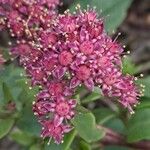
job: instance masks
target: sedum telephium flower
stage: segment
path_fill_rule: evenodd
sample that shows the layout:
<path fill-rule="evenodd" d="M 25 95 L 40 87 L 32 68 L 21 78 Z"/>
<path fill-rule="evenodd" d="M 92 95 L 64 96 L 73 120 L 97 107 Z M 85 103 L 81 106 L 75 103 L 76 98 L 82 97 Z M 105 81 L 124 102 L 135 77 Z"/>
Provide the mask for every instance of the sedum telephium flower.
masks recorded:
<path fill-rule="evenodd" d="M 53 120 L 51 121 L 52 120 L 46 121 L 48 120 L 43 120 L 42 122 L 41 120 L 41 124 L 43 125 L 41 136 L 41 137 L 45 138 L 46 137 L 53 137 L 56 143 L 59 144 L 62 142 L 62 138 L 64 137 L 64 133 L 67 133 L 71 131 L 73 129 L 68 125 L 61 124 L 57 126 L 54 125 L 54 121 Z"/>
<path fill-rule="evenodd" d="M 51 26 L 52 20 L 56 15 L 56 11 L 55 13 L 54 9 L 57 5 L 59 2 L 59 0 L 53 1 L 55 0 L 0 0 L 0 6 L 1 4 L 0 11 L 0 29 L 3 29 L 5 23 L 5 27 L 9 28 L 11 33 L 11 36 L 16 37 L 22 38 L 29 39 L 37 38 L 38 36 L 38 32 L 39 32 L 41 28 L 45 29 Z"/>
<path fill-rule="evenodd" d="M 79 8 L 78 12 L 71 14 L 67 11 L 62 15 L 58 15 L 54 10 L 59 1 L 51 0 L 43 0 L 39 1 L 34 0 L 30 2 L 22 0 L 11 0 L 10 10 L 6 10 L 0 9 L 0 12 L 3 20 L 10 29 L 11 35 L 17 37 L 17 43 L 13 46 L 11 51 L 15 56 L 19 56 L 20 60 L 32 82 L 32 86 L 39 85 L 41 90 L 39 92 L 36 97 L 37 101 L 33 102 L 33 110 L 39 121 L 43 127 L 41 136 L 44 138 L 48 137 L 54 139 L 57 144 L 62 142 L 64 133 L 69 132 L 72 128 L 69 124 L 69 120 L 73 118 L 75 114 L 76 101 L 72 97 L 75 93 L 78 86 L 84 85 L 89 91 L 93 91 L 95 86 L 100 87 L 104 96 L 112 97 L 116 97 L 121 104 L 131 112 L 133 112 L 132 107 L 138 103 L 137 99 L 141 94 L 136 86 L 134 82 L 134 77 L 127 75 L 123 75 L 122 70 L 121 56 L 123 53 L 123 48 L 105 32 L 103 23 L 103 19 L 98 17 L 96 12 L 93 10 L 81 11 Z M 0 2 L 4 5 L 8 0 Z"/>

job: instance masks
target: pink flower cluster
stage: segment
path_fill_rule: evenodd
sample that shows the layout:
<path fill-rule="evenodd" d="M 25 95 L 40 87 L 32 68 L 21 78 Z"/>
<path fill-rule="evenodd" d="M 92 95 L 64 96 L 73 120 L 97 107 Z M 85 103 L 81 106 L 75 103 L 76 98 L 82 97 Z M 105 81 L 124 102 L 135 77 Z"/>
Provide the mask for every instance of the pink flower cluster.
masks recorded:
<path fill-rule="evenodd" d="M 59 5 L 59 0 L 0 0 L 0 29 L 6 28 L 6 27 L 10 29 L 11 35 L 12 37 L 25 38 L 31 39 L 36 38 L 37 38 L 37 35 L 41 28 L 44 29 L 51 26 L 52 20 L 56 15 L 56 13 L 54 10 L 58 3 Z"/>
<path fill-rule="evenodd" d="M 37 100 L 33 104 L 33 109 L 34 113 L 38 118 L 43 127 L 41 136 L 44 138 L 47 137 L 53 137 L 56 143 L 61 143 L 64 133 L 69 132 L 72 128 L 68 123 L 69 120 L 73 118 L 75 114 L 76 100 L 72 99 L 72 97 L 75 93 L 78 86 L 84 85 L 88 90 L 93 91 L 95 86 L 100 87 L 104 95 L 110 97 L 116 97 L 123 106 L 129 109 L 130 112 L 133 112 L 132 107 L 138 103 L 137 98 L 141 95 L 134 82 L 134 78 L 128 75 L 122 75 L 121 55 L 123 54 L 123 48 L 116 41 L 111 39 L 104 30 L 103 19 L 99 18 L 94 10 L 82 11 L 79 9 L 76 14 L 71 14 L 67 11 L 62 15 L 57 15 L 54 9 L 58 2 L 54 0 L 40 0 L 42 1 L 35 0 L 9 0 L 5 1 L 0 0 L 4 3 L 11 1 L 11 4 L 9 10 L 4 12 L 2 16 L 10 29 L 11 35 L 17 37 L 17 44 L 14 45 L 12 49 L 12 53 L 20 57 L 20 62 L 24 67 L 27 73 L 30 77 L 32 81 L 32 86 L 36 85 L 40 85 L 41 89 L 37 96 Z M 4 10 L 0 10 L 1 14 Z"/>

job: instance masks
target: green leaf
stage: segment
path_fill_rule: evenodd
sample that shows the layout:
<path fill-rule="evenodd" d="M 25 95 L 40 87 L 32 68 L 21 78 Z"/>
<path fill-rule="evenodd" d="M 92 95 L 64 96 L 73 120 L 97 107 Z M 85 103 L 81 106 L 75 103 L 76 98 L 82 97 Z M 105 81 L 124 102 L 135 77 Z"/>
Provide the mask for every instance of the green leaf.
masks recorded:
<path fill-rule="evenodd" d="M 50 145 L 48 145 L 46 144 L 44 148 L 44 150 L 63 150 L 63 148 L 61 144 L 59 145 L 58 145 L 53 142 L 51 142 Z"/>
<path fill-rule="evenodd" d="M 133 116 L 132 114 L 130 121 L 129 119 L 128 128 L 127 136 L 128 142 L 134 142 L 142 140 L 150 140 L 150 129 L 149 131 L 150 127 L 150 108 L 146 108 L 148 109 L 141 109 L 137 111 L 136 112 Z"/>
<path fill-rule="evenodd" d="M 13 126 L 14 124 L 14 119 L 8 118 L 10 119 L 2 119 L 4 120 L 0 119 L 0 140 L 2 138 L 9 133 L 9 132 Z"/>
<path fill-rule="evenodd" d="M 34 144 L 28 149 L 31 150 L 42 150 L 40 146 L 42 146 L 38 144 Z"/>
<path fill-rule="evenodd" d="M 104 131 L 97 128 L 96 127 L 95 118 L 93 114 L 91 113 L 83 113 L 85 114 L 80 113 L 76 115 L 72 122 L 75 127 L 75 128 L 78 132 L 78 133 L 82 138 L 88 142 L 93 142 L 101 139 L 101 137 L 102 139 L 104 135 Z"/>
<path fill-rule="evenodd" d="M 89 113 L 90 111 L 84 107 L 80 105 L 77 105 L 76 107 L 76 111 L 79 113 L 84 113 L 82 114 L 86 113 Z"/>
<path fill-rule="evenodd" d="M 23 103 L 27 103 L 27 102 L 31 104 L 34 100 L 35 98 L 35 96 L 34 96 L 37 92 L 38 90 L 35 88 L 34 88 L 30 90 L 28 89 L 22 89 L 22 90 L 18 96 L 17 100 L 18 98 L 18 101 L 21 101 Z"/>
<path fill-rule="evenodd" d="M 117 114 L 109 109 L 107 108 L 98 108 L 100 109 L 95 109 L 93 112 L 95 116 L 97 124 L 98 123 L 99 124 L 103 124 L 116 117 Z"/>
<path fill-rule="evenodd" d="M 106 23 L 105 21 L 106 28 L 108 32 L 112 32 L 112 31 L 117 29 L 117 27 L 121 24 L 124 19 L 126 15 L 127 10 L 129 7 L 132 1 L 133 0 L 123 0 L 125 1 L 121 0 L 93 0 L 92 2 L 91 0 L 91 5 L 89 6 L 96 6 L 97 8 L 97 12 L 98 10 L 100 14 L 105 17 L 108 15 L 110 16 L 107 18 L 106 19 Z M 102 14 L 101 12 L 102 9 Z"/>
<path fill-rule="evenodd" d="M 137 83 L 145 85 L 145 89 L 144 96 L 146 97 L 150 97 L 150 77 L 149 76 L 145 78 L 143 78 L 138 80 Z"/>
<path fill-rule="evenodd" d="M 141 97 L 140 99 L 140 103 L 141 104 L 137 105 L 136 109 L 150 108 L 150 97 Z"/>
<path fill-rule="evenodd" d="M 21 86 L 17 86 L 16 81 L 17 80 L 23 77 L 20 76 L 20 73 L 24 72 L 23 71 L 22 69 L 11 64 L 12 65 L 5 66 L 4 70 L 0 70 L 0 94 L 1 100 L 5 101 L 4 100 L 5 98 L 3 92 L 3 88 L 7 89 L 7 92 L 9 88 L 9 94 L 10 92 L 12 96 L 14 101 L 16 101 L 18 96 L 21 91 Z M 2 84 L 5 83 L 5 85 Z M 6 84 L 7 86 L 7 87 L 5 86 Z"/>
<path fill-rule="evenodd" d="M 118 118 L 111 118 L 113 119 L 109 120 L 103 124 L 105 125 L 104 126 L 113 130 L 122 134 L 125 134 L 126 130 L 126 128 L 122 120 Z"/>
<path fill-rule="evenodd" d="M 8 86 L 5 82 L 3 82 L 3 86 L 1 87 L 3 87 L 3 91 L 4 99 L 5 103 L 7 103 L 13 100 L 14 99 L 11 92 L 9 87 Z"/>
<path fill-rule="evenodd" d="M 21 72 L 23 74 L 25 74 L 23 69 L 19 67 L 12 64 L 6 66 L 3 71 L 1 69 L 0 72 L 0 105 L 3 105 L 3 102 L 7 100 L 8 101 L 13 100 L 13 101 L 15 104 L 17 111 L 21 112 L 24 108 L 26 104 L 27 105 L 30 106 L 31 111 L 25 111 L 20 115 L 26 115 L 26 112 L 30 112 L 30 114 L 25 118 L 21 116 L 19 121 L 17 121 L 21 124 L 21 121 L 23 125 L 20 125 L 20 127 L 24 128 L 25 130 L 29 130 L 33 128 L 33 132 L 35 130 L 38 128 L 37 126 L 37 121 L 33 115 L 33 112 L 31 112 L 32 108 L 31 109 L 32 103 L 32 101 L 36 98 L 33 96 L 37 93 L 38 89 L 37 87 L 36 87 L 31 90 L 29 88 L 29 84 L 28 86 L 25 82 L 28 80 L 24 77 L 20 76 Z M 32 123 L 29 125 L 33 125 L 33 127 L 29 129 L 25 129 L 25 128 L 28 128 L 26 124 L 30 122 L 30 119 Z M 40 133 L 35 131 L 35 134 L 37 134 Z M 35 126 L 36 128 L 34 128 L 34 122 L 36 124 Z M 28 117 L 31 116 L 31 120 L 30 117 Z M 28 120 L 25 120 L 26 119 Z M 27 121 L 29 122 L 26 122 Z"/>
<path fill-rule="evenodd" d="M 123 62 L 122 67 L 123 65 L 123 70 L 122 70 L 124 74 L 132 74 L 133 76 L 134 72 L 135 74 L 137 70 L 135 66 L 132 62 L 131 58 L 127 57 L 125 57 L 124 59 L 123 57 Z"/>
<path fill-rule="evenodd" d="M 82 103 L 85 104 L 83 103 L 87 103 L 100 99 L 101 97 L 101 92 L 99 88 L 97 88 L 91 93 L 89 93 L 89 95 L 82 99 Z"/>
<path fill-rule="evenodd" d="M 90 4 L 90 1 L 92 0 L 76 0 L 75 2 L 74 0 L 74 4 L 73 2 L 70 8 L 69 7 L 70 12 L 74 12 L 76 10 L 75 8 L 79 3 L 81 7 L 81 9 L 86 9 L 88 4 Z"/>
<path fill-rule="evenodd" d="M 33 114 L 31 106 L 29 106 L 27 105 L 22 111 L 20 118 L 17 123 L 17 125 L 19 128 L 21 130 L 25 132 L 34 136 L 38 136 L 38 137 L 40 136 L 40 132 L 41 128 L 37 120 L 36 119 L 36 118 Z"/>
<path fill-rule="evenodd" d="M 9 49 L 5 48 L 7 47 L 2 47 L 0 46 L 1 51 L 2 49 L 2 54 L 5 60 L 8 61 L 10 58 Z M 7 43 L 7 40 L 6 41 Z"/>
<path fill-rule="evenodd" d="M 85 141 L 81 140 L 80 143 L 80 150 L 91 150 L 91 148 L 90 144 L 86 143 Z"/>
<path fill-rule="evenodd" d="M 15 131 L 10 134 L 11 139 L 22 145 L 24 145 L 24 146 L 32 144 L 34 141 L 34 137 L 24 132 L 20 131 Z"/>
<path fill-rule="evenodd" d="M 64 143 L 62 144 L 63 150 L 68 150 L 70 148 L 71 144 L 73 141 L 77 132 L 78 131 L 74 130 L 72 131 L 66 135 L 64 139 Z"/>
<path fill-rule="evenodd" d="M 73 97 L 71 97 L 77 101 L 77 104 L 81 105 L 79 104 L 81 103 L 80 100 L 80 95 L 78 94 L 74 95 Z"/>

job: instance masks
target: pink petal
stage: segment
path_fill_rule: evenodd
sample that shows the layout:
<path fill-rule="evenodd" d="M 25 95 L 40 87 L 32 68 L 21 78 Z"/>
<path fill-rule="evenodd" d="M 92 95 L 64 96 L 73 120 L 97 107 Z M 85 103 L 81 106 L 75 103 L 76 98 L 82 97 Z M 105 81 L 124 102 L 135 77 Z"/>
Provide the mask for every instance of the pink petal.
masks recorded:
<path fill-rule="evenodd" d="M 60 79 L 63 77 L 67 69 L 68 68 L 64 67 L 58 66 L 52 73 L 55 78 Z"/>
<path fill-rule="evenodd" d="M 80 38 L 81 42 L 86 41 L 84 40 L 89 40 L 89 33 L 88 35 L 84 27 L 82 27 L 80 33 Z"/>
<path fill-rule="evenodd" d="M 92 78 L 89 79 L 84 81 L 84 85 L 91 91 L 95 90 L 94 89 L 94 83 L 92 79 Z"/>
<path fill-rule="evenodd" d="M 114 97 L 118 97 L 122 95 L 121 94 L 120 90 L 116 90 L 112 92 L 112 96 Z"/>
<path fill-rule="evenodd" d="M 66 118 L 66 119 L 70 120 L 72 118 L 71 115 L 67 115 Z"/>
<path fill-rule="evenodd" d="M 73 90 L 68 87 L 65 87 L 64 91 L 64 95 L 67 96 L 72 96 L 73 94 Z"/>
<path fill-rule="evenodd" d="M 70 67 L 72 70 L 76 70 L 77 68 L 77 64 L 75 60 L 73 63 L 72 61 L 72 65 L 71 63 Z"/>
<path fill-rule="evenodd" d="M 53 112 L 55 111 L 55 108 L 56 104 L 54 103 L 46 103 L 48 104 L 44 104 L 44 109 L 45 107 L 48 111 Z"/>
<path fill-rule="evenodd" d="M 60 102 L 66 101 L 64 100 L 66 99 L 62 96 L 61 95 L 57 96 L 57 100 L 56 98 L 57 103 Z"/>
<path fill-rule="evenodd" d="M 69 115 L 68 115 L 65 117 L 69 120 L 73 118 L 75 114 L 75 112 L 74 111 L 70 111 Z"/>
<path fill-rule="evenodd" d="M 64 126 L 63 127 L 63 132 L 66 133 L 70 132 L 73 128 L 74 127 L 71 127 L 68 125 Z"/>
<path fill-rule="evenodd" d="M 72 108 L 76 107 L 77 101 L 73 99 L 68 101 L 70 102 L 69 103 L 71 107 Z"/>
<path fill-rule="evenodd" d="M 43 91 L 38 94 L 38 98 L 49 98 L 50 95 L 49 95 L 47 91 Z"/>
<path fill-rule="evenodd" d="M 81 82 L 80 80 L 79 80 L 75 77 L 73 77 L 70 82 L 70 88 L 74 88 L 78 86 Z"/>
<path fill-rule="evenodd" d="M 54 120 L 54 126 L 58 127 L 63 121 L 64 117 L 61 117 L 57 115 L 55 115 Z"/>
<path fill-rule="evenodd" d="M 75 114 L 74 110 L 73 112 L 72 110 L 70 113 L 71 116 L 74 116 Z"/>
<path fill-rule="evenodd" d="M 50 136 L 49 132 L 47 130 L 43 130 L 41 133 L 41 134 L 43 137 L 44 138 Z"/>
<path fill-rule="evenodd" d="M 60 144 L 62 141 L 62 137 L 63 139 L 62 135 L 56 135 L 54 136 L 55 142 L 56 144 Z"/>

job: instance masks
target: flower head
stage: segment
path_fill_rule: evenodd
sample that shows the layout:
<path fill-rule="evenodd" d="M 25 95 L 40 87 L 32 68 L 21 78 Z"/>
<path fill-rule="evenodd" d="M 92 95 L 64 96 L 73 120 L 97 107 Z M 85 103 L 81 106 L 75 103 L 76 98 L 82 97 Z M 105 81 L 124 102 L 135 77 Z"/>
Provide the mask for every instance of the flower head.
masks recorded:
<path fill-rule="evenodd" d="M 57 16 L 57 12 L 53 10 L 59 2 L 58 0 L 26 0 L 28 1 L 20 0 L 11 0 L 10 6 L 10 10 L 4 10 L 5 13 L 0 9 L 1 16 L 7 18 L 6 23 L 11 33 L 11 35 L 17 37 L 18 40 L 16 45 L 12 49 L 12 53 L 19 56 L 21 64 L 23 65 L 32 81 L 32 86 L 40 85 L 40 90 L 33 105 L 34 114 L 37 116 L 43 127 L 42 134 L 41 134 L 43 138 L 48 137 L 52 137 L 57 144 L 61 143 L 63 136 L 63 134 L 69 132 L 71 129 L 66 120 L 70 120 L 74 117 L 75 113 L 76 100 L 72 99 L 73 94 L 75 93 L 78 86 L 83 85 L 89 90 L 92 91 L 96 85 L 101 88 L 104 96 L 116 97 L 123 106 L 127 108 L 132 112 L 132 107 L 138 103 L 137 99 L 140 94 L 132 78 L 127 75 L 123 75 L 121 68 L 121 57 L 123 50 L 121 46 L 106 33 L 103 23 L 103 19 L 98 17 L 97 13 L 93 9 L 88 9 L 88 11 L 82 11 L 79 9 L 76 13 L 71 14 L 67 11 L 63 14 Z M 3 4 L 9 2 L 3 0 Z"/>
<path fill-rule="evenodd" d="M 125 107 L 129 109 L 128 110 L 132 113 L 134 113 L 133 108 L 132 110 L 132 106 L 136 106 L 138 103 L 137 99 L 138 99 L 139 96 L 140 98 L 140 93 L 138 88 L 137 87 L 134 82 L 134 78 L 133 77 L 128 75 L 129 76 L 122 77 L 119 83 L 117 85 L 116 83 L 116 88 L 114 89 L 114 93 L 117 93 L 118 94 L 120 99 L 120 103 Z"/>
<path fill-rule="evenodd" d="M 12 36 L 15 37 L 31 39 L 35 38 L 35 35 L 37 38 L 37 31 L 39 32 L 41 28 L 45 28 L 43 29 L 49 28 L 52 22 L 53 18 L 55 18 L 56 14 L 56 13 L 54 10 L 55 7 L 59 4 L 59 0 L 35 0 L 8 0 L 4 1 L 4 0 L 0 2 L 0 4 L 3 6 L 4 4 L 4 7 L 1 7 L 0 8 L 0 14 L 2 14 L 2 18 L 0 22 L 0 26 L 2 26 L 5 22 L 10 31 Z M 5 4 L 9 6 L 7 7 L 5 7 Z"/>
<path fill-rule="evenodd" d="M 62 123 L 64 119 L 68 119 L 70 120 L 75 114 L 74 110 L 73 109 L 75 108 L 76 104 L 76 100 L 70 99 L 72 100 L 69 100 L 63 97 L 60 96 L 58 97 L 53 101 L 51 101 L 47 109 L 54 113 L 54 122 L 55 126 L 57 126 Z"/>
<path fill-rule="evenodd" d="M 72 129 L 69 125 L 65 125 L 61 124 L 59 126 L 55 126 L 53 121 L 49 120 L 47 121 L 48 120 L 42 121 L 41 122 L 41 123 L 43 127 L 41 135 L 44 139 L 46 137 L 53 138 L 57 144 L 60 144 L 62 141 L 64 134 L 65 133 L 67 133 L 71 131 Z"/>

